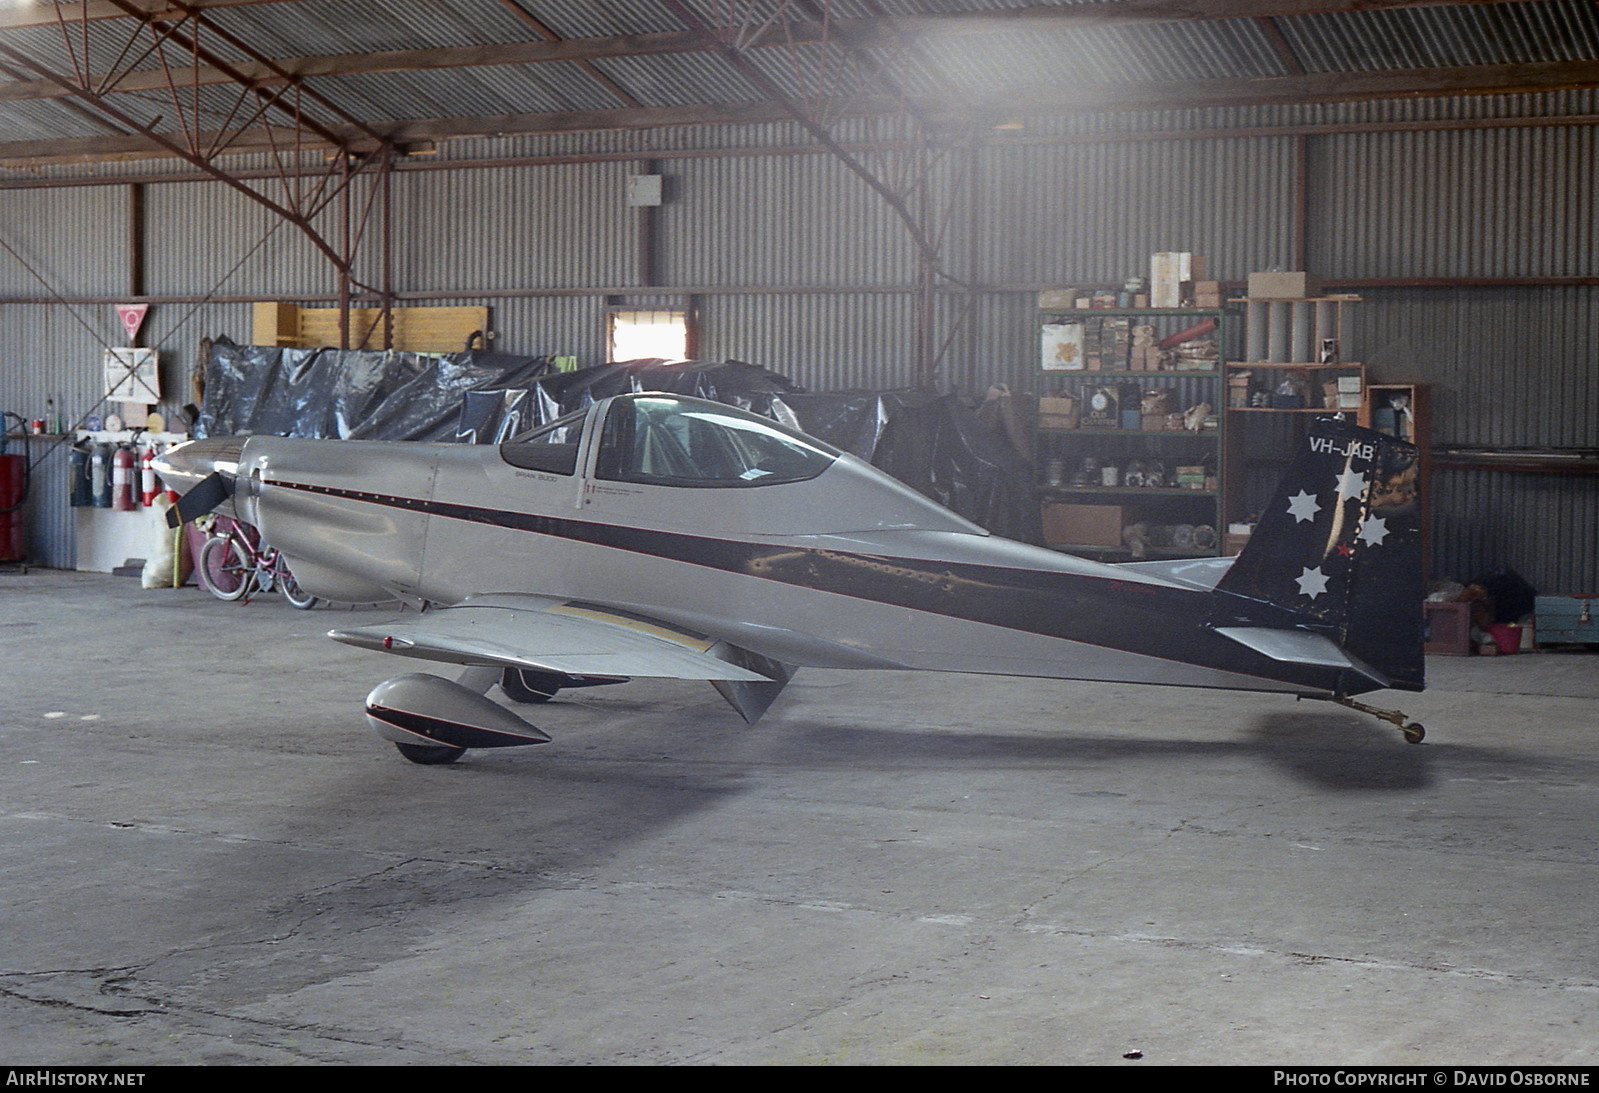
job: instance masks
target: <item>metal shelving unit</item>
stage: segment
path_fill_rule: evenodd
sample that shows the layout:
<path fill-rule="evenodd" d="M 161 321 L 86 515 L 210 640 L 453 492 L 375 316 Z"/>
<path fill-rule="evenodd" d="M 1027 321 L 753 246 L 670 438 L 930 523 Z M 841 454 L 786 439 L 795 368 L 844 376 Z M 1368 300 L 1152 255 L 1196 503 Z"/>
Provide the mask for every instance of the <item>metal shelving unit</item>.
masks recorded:
<path fill-rule="evenodd" d="M 1113 364 L 1162 360 L 1172 365 L 1178 346 L 1139 354 L 1135 336 L 1157 342 L 1183 331 L 1209 326 L 1192 340 L 1214 343 L 1212 355 L 1186 367 L 1104 367 L 1106 355 L 1087 353 L 1079 360 L 1055 358 L 1060 367 L 1040 367 L 1037 373 L 1041 412 L 1035 435 L 1036 488 L 1043 510 L 1046 540 L 1055 550 L 1122 559 L 1214 556 L 1221 548 L 1221 469 L 1225 415 L 1221 413 L 1227 325 L 1225 309 L 1101 309 L 1040 312 L 1040 328 L 1113 320 L 1112 330 L 1128 329 L 1125 351 L 1112 350 Z M 1107 407 L 1093 405 L 1097 396 L 1114 402 L 1117 425 L 1106 424 Z M 1185 415 L 1204 403 L 1209 413 Z M 1115 335 L 1101 344 L 1121 345 Z"/>

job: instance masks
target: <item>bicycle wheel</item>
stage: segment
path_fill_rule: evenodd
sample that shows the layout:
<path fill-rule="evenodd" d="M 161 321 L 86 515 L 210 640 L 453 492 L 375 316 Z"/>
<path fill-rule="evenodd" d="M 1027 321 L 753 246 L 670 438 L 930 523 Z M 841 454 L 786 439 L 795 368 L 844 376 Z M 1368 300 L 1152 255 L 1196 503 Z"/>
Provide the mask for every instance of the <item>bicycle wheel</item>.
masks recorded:
<path fill-rule="evenodd" d="M 318 598 L 306 592 L 302 589 L 287 566 L 280 558 L 277 568 L 277 586 L 284 599 L 293 607 L 300 610 L 307 610 L 317 606 Z"/>
<path fill-rule="evenodd" d="M 236 601 L 247 595 L 253 583 L 254 569 L 242 545 L 229 536 L 213 536 L 205 542 L 200 551 L 195 568 L 198 580 L 202 587 L 218 598 L 227 601 Z"/>

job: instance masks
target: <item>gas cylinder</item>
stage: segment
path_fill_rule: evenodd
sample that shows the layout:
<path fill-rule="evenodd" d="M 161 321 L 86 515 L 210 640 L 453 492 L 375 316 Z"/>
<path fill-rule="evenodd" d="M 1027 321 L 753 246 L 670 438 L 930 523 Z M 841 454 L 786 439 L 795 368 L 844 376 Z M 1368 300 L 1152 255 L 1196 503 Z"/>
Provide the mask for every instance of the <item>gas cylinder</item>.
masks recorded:
<path fill-rule="evenodd" d="M 112 507 L 119 511 L 132 511 L 135 507 L 133 497 L 133 487 L 135 458 L 132 450 L 127 444 L 118 444 L 113 457 L 113 492 Z"/>
<path fill-rule="evenodd" d="M 92 485 L 90 478 L 90 444 L 81 442 L 70 448 L 70 504 L 74 507 L 87 507 L 93 505 Z"/>
<path fill-rule="evenodd" d="M 109 443 L 101 442 L 94 445 L 90 459 L 90 480 L 94 507 L 111 508 L 111 470 L 110 466 L 111 452 Z"/>
<path fill-rule="evenodd" d="M 26 493 L 27 472 L 25 455 L 0 455 L 0 561 L 21 561 L 25 559 L 24 515 L 22 508 Z"/>

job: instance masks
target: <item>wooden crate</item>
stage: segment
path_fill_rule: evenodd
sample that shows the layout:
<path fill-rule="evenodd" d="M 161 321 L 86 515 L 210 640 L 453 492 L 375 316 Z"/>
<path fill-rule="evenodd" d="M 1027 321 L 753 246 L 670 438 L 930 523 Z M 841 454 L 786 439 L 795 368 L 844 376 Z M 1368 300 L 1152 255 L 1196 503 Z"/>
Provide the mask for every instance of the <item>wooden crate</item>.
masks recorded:
<path fill-rule="evenodd" d="M 1471 605 L 1467 603 L 1438 603 L 1428 602 L 1423 604 L 1425 645 L 1424 650 L 1427 654 L 1456 655 L 1467 655 L 1471 652 L 1470 639 L 1471 622 L 1470 617 Z"/>
<path fill-rule="evenodd" d="M 462 352 L 474 331 L 488 334 L 490 317 L 487 307 L 409 307 L 391 309 L 393 348 L 420 353 Z M 279 302 L 259 302 L 254 305 L 252 340 L 257 345 L 309 348 L 339 345 L 339 311 L 335 308 L 305 308 Z M 383 330 L 380 308 L 351 308 L 349 319 L 351 349 L 381 349 Z"/>

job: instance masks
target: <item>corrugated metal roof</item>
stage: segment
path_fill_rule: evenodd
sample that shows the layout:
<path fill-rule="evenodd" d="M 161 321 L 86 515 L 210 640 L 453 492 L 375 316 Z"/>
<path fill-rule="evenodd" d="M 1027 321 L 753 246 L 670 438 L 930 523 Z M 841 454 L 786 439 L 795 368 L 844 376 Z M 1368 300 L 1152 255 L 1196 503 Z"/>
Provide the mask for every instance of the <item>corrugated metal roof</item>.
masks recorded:
<path fill-rule="evenodd" d="M 1542 2 L 1414 8 L 1350 13 L 1332 13 L 1280 19 L 1281 29 L 1308 70 L 1324 72 L 1357 71 L 1589 60 L 1599 57 L 1599 8 L 1582 0 L 1546 0 Z"/>
<path fill-rule="evenodd" d="M 292 3 L 266 3 L 208 10 L 205 17 L 249 41 L 268 55 L 282 57 L 353 54 L 435 47 L 481 45 L 540 40 L 533 27 L 493 0 L 296 0 Z"/>
<path fill-rule="evenodd" d="M 1197 82 L 1217 102 L 1233 96 L 1246 111 L 1279 109 L 1247 104 L 1261 81 L 1292 108 L 1296 79 L 1319 79 L 1317 98 L 1336 97 L 1324 77 L 1464 69 L 1474 74 L 1470 92 L 1490 91 L 1519 75 L 1514 66 L 1591 65 L 1560 70 L 1558 86 L 1599 87 L 1599 7 L 1587 0 L 1532 0 L 1371 8 L 1351 1 L 1345 10 L 1261 18 L 1192 18 L 1192 9 L 1120 8 L 1116 0 L 1053 3 L 1011 0 L 682 0 L 694 17 L 721 30 L 762 78 L 753 79 L 708 42 L 696 45 L 691 24 L 663 0 L 270 0 L 204 9 L 198 40 L 230 64 L 246 59 L 220 32 L 293 69 L 304 58 L 347 58 L 306 84 L 333 104 L 300 103 L 307 115 L 331 125 L 358 119 L 374 126 L 439 119 L 441 136 L 569 126 L 572 112 L 672 109 L 674 122 L 715 121 L 715 109 L 761 103 L 771 96 L 764 83 L 791 99 L 875 97 L 891 111 L 898 95 L 913 96 L 919 113 L 956 115 L 975 106 L 1025 110 L 1039 117 L 1115 107 L 1119 88 L 1135 91 L 1139 107 L 1181 117 Z M 150 31 L 126 17 L 0 29 L 0 47 L 15 50 L 0 79 L 0 144 L 56 138 L 90 138 L 107 130 L 76 109 L 38 98 L 7 96 L 4 82 L 40 81 L 32 64 L 65 76 L 130 66 L 148 73 L 187 67 L 192 59 L 180 39 L 155 49 Z M 207 86 L 109 91 L 115 109 L 168 134 L 249 117 L 254 104 L 213 73 Z M 588 49 L 543 62 L 525 55 L 553 38 Z M 800 25 L 811 10 L 827 13 L 826 38 L 818 43 L 815 25 Z M 1406 99 L 1407 85 L 1400 82 L 1360 94 Z M 1300 105 L 1291 115 L 1300 122 L 1329 114 L 1326 106 Z M 1114 21 L 1051 15 L 1050 10 L 1114 13 Z M 416 61 L 373 59 L 395 51 L 416 53 Z M 661 114 L 642 113 L 638 126 L 660 125 Z M 1413 93 L 1440 94 L 1431 77 Z M 709 111 L 702 120 L 681 114 L 697 106 Z M 1073 101 L 1086 87 L 1095 93 L 1088 104 Z M 1355 104 L 1331 111 L 1359 115 Z"/>

